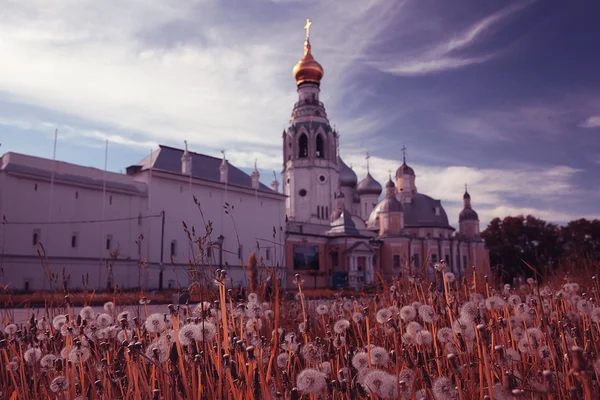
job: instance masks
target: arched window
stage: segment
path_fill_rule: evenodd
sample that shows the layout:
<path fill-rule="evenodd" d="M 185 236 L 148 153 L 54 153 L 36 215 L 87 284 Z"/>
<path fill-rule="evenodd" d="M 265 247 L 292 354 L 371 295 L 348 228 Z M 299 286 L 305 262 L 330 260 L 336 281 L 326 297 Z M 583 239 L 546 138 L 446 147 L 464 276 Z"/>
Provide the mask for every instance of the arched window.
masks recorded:
<path fill-rule="evenodd" d="M 325 158 L 325 150 L 324 141 L 322 135 L 318 134 L 316 138 L 316 157 L 319 158 Z"/>
<path fill-rule="evenodd" d="M 303 133 L 300 137 L 299 140 L 299 153 L 298 157 L 300 158 L 304 158 L 308 157 L 308 139 L 307 135 Z"/>

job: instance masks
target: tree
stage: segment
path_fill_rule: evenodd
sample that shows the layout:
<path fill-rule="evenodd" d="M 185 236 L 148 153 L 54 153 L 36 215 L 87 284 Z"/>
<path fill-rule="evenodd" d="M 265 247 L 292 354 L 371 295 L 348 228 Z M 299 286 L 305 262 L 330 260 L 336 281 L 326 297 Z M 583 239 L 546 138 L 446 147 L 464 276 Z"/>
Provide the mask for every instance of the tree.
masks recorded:
<path fill-rule="evenodd" d="M 503 280 L 508 281 L 519 274 L 528 277 L 536 275 L 527 265 L 532 266 L 538 273 L 542 273 L 545 267 L 554 265 L 561 256 L 561 250 L 559 242 L 560 234 L 557 226 L 529 215 L 527 217 L 521 216 L 509 216 L 501 220 L 497 217 L 491 221 L 482 235 L 490 252 L 490 262 L 495 271 Z"/>

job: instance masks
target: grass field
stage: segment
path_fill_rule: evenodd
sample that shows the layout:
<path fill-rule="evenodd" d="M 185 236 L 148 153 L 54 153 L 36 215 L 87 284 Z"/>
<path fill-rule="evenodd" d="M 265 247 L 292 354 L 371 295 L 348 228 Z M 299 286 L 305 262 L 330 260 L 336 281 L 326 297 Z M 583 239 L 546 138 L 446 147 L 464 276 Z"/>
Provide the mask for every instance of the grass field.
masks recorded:
<path fill-rule="evenodd" d="M 347 399 L 600 399 L 599 380 L 600 314 L 598 281 L 591 275 L 563 274 L 539 284 L 531 279 L 519 287 L 494 285 L 475 273 L 460 281 L 438 264 L 435 283 L 406 278 L 385 283 L 381 291 L 372 296 L 334 294 L 330 299 L 308 300 L 301 277 L 297 275 L 296 288 L 287 300 L 277 288 L 268 295 L 260 284 L 243 299 L 225 287 L 225 276 L 218 270 L 214 287 L 194 288 L 188 304 L 156 306 L 151 295 L 139 293 L 117 294 L 57 294 L 47 297 L 46 307 L 26 322 L 13 325 L 9 311 L 2 311 L 0 397 L 10 399 Z M 103 308 L 81 307 L 75 311 L 75 300 L 89 304 L 105 301 Z M 122 309 L 122 305 L 134 302 L 139 307 Z"/>

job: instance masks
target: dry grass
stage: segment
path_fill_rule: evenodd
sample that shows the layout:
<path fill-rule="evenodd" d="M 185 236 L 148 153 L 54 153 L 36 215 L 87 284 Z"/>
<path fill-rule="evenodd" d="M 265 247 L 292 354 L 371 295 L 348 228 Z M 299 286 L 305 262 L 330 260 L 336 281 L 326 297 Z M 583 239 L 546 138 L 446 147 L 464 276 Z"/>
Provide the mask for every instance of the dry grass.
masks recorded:
<path fill-rule="evenodd" d="M 308 300 L 299 275 L 294 300 L 285 300 L 277 287 L 269 297 L 262 286 L 242 300 L 226 286 L 225 271 L 216 271 L 214 286 L 193 289 L 191 305 L 164 307 L 164 313 L 150 315 L 142 304 L 140 315 L 120 313 L 120 301 L 141 300 L 113 295 L 100 314 L 87 307 L 75 315 L 70 297 L 60 305 L 46 307 L 46 316 L 20 325 L 4 324 L 0 344 L 0 390 L 7 399 L 241 399 L 479 399 L 600 399 L 598 384 L 600 333 L 599 286 L 591 274 L 599 269 L 597 264 L 589 264 L 576 278 L 572 267 L 540 285 L 534 280 L 519 287 L 497 287 L 474 273 L 460 283 L 439 264 L 435 283 L 406 279 L 384 283 L 384 289 L 373 296 L 355 295 L 351 297 L 338 294 L 327 300 Z M 328 291 L 316 291 L 317 295 L 330 295 Z"/>

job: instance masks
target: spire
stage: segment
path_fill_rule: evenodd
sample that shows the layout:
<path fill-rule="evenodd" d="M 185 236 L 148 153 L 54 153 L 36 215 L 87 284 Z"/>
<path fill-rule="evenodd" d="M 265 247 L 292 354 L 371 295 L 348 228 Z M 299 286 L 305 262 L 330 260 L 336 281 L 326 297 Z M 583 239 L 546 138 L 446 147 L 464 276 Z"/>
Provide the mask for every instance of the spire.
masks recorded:
<path fill-rule="evenodd" d="M 219 168 L 220 172 L 220 181 L 224 183 L 228 183 L 228 167 L 229 167 L 228 163 L 226 159 L 225 152 L 226 151 L 222 150 L 221 151 L 223 158 Z"/>
<path fill-rule="evenodd" d="M 185 148 L 183 154 L 181 158 L 181 173 L 187 175 L 191 175 L 191 169 L 192 159 L 190 154 L 189 153 L 187 140 L 184 140 Z"/>
<path fill-rule="evenodd" d="M 276 176 L 276 172 L 274 170 L 273 173 L 273 180 L 271 183 L 271 189 L 276 192 L 280 191 L 279 190 L 279 183 Z"/>
<path fill-rule="evenodd" d="M 467 185 L 465 182 L 465 191 L 463 197 L 464 203 L 464 207 L 467 208 L 471 208 L 471 197 L 467 189 Z"/>
<path fill-rule="evenodd" d="M 256 160 L 255 158 L 254 169 L 251 174 L 252 188 L 255 189 L 259 189 L 260 184 L 259 177 L 260 179 L 260 174 L 257 168 L 257 158 Z"/>
<path fill-rule="evenodd" d="M 305 82 L 310 82 L 319 84 L 323 76 L 324 72 L 322 67 L 313 57 L 311 52 L 310 35 L 310 27 L 312 23 L 308 18 L 305 26 L 306 34 L 304 45 L 304 55 L 301 60 L 297 63 L 293 69 L 293 73 L 298 85 Z"/>

